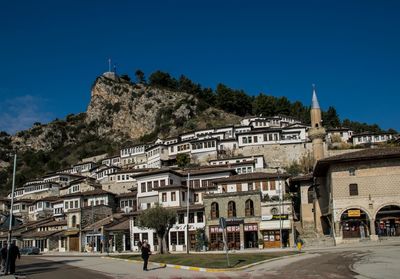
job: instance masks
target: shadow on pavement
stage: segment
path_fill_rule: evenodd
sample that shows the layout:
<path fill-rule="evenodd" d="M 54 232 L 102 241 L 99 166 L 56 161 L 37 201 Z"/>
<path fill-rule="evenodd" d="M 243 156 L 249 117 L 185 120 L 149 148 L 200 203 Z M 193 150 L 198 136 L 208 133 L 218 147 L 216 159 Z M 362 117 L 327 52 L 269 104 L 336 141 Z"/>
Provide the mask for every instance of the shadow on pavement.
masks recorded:
<path fill-rule="evenodd" d="M 64 260 L 60 261 L 36 262 L 28 264 L 22 264 L 17 266 L 18 271 L 18 275 L 30 275 L 40 273 L 53 271 L 61 268 L 66 269 L 75 269 L 78 267 L 74 267 L 67 264 L 69 263 L 76 262 L 82 260 Z"/>

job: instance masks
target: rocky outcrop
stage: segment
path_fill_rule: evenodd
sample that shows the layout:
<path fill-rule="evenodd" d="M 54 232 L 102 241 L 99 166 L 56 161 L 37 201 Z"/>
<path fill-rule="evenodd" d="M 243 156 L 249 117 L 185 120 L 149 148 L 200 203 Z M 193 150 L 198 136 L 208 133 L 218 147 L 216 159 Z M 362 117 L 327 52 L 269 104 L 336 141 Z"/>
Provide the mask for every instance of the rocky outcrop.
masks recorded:
<path fill-rule="evenodd" d="M 98 136 L 111 136 L 115 139 L 130 139 L 134 140 L 149 134 L 154 133 L 161 137 L 174 136 L 181 132 L 191 130 L 205 125 L 204 121 L 197 121 L 200 114 L 198 107 L 199 100 L 192 95 L 186 93 L 151 87 L 141 84 L 133 84 L 114 75 L 103 75 L 97 78 L 92 88 L 91 99 L 87 111 L 86 124 L 96 123 Z M 212 109 L 212 115 L 222 123 L 226 125 L 230 121 L 238 121 L 239 117 L 234 117 L 215 109 Z M 206 115 L 211 115 L 209 111 Z"/>

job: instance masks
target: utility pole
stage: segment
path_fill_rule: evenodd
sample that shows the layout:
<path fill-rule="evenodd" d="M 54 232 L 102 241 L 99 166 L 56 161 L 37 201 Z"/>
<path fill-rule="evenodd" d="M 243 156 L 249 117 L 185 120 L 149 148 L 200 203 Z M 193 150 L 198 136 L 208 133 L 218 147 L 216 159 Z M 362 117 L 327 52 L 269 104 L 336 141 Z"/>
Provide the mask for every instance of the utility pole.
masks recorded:
<path fill-rule="evenodd" d="M 12 234 L 13 216 L 13 208 L 14 200 L 15 184 L 16 164 L 17 157 L 17 153 L 15 150 L 14 157 L 13 171 L 12 186 L 11 199 L 9 224 L 8 239 L 8 250 L 7 254 L 6 263 L 5 274 L 8 274 L 10 266 L 10 250 L 12 238 Z"/>
<path fill-rule="evenodd" d="M 186 247 L 186 251 L 188 255 L 189 253 L 189 247 L 190 243 L 189 232 L 189 200 L 190 194 L 189 196 L 190 178 L 190 172 L 188 169 L 187 184 L 187 216 L 186 221 L 187 219 L 186 228 L 186 237 L 187 235 L 186 242 L 187 240 Z"/>
<path fill-rule="evenodd" d="M 283 195 L 282 197 L 282 187 L 280 179 L 280 173 L 279 168 L 278 166 L 277 170 L 279 189 L 280 193 L 279 198 L 279 211 L 280 217 L 279 215 L 280 229 L 280 248 L 283 248 L 282 231 L 282 219 L 283 215 L 282 204 Z"/>

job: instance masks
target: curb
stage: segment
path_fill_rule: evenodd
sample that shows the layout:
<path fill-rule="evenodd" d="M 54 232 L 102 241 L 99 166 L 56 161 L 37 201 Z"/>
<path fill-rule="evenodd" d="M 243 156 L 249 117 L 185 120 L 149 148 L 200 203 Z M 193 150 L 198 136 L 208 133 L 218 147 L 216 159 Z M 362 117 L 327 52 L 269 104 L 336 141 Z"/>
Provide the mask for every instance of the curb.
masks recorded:
<path fill-rule="evenodd" d="M 239 271 L 245 269 L 261 264 L 289 258 L 305 255 L 306 253 L 302 252 L 304 253 L 298 253 L 281 257 L 278 257 L 261 261 L 257 262 L 251 264 L 236 268 L 223 269 L 217 268 L 203 268 L 199 267 L 187 266 L 178 265 L 152 262 L 149 261 L 149 265 L 150 264 L 162 267 L 168 267 L 178 269 L 188 270 L 202 272 L 211 272 L 215 273 L 220 272 Z M 128 262 L 139 263 L 143 263 L 143 261 L 126 259 L 122 259 L 113 257 L 106 257 L 104 256 L 100 258 L 109 259 L 123 261 Z"/>

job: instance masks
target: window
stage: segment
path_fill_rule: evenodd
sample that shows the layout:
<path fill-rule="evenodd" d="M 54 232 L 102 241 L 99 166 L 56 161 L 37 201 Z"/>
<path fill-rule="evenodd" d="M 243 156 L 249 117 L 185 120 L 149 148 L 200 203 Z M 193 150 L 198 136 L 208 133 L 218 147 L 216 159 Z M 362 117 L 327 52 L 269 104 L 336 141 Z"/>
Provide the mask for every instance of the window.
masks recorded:
<path fill-rule="evenodd" d="M 204 222 L 203 216 L 203 212 L 198 212 L 196 213 L 197 215 L 197 223 L 199 223 Z"/>
<path fill-rule="evenodd" d="M 253 184 L 254 183 L 250 182 L 248 184 L 248 191 L 250 191 L 255 190 L 253 188 Z"/>
<path fill-rule="evenodd" d="M 191 223 L 194 223 L 194 213 L 189 213 L 189 221 L 187 222 Z"/>
<path fill-rule="evenodd" d="M 161 187 L 165 186 L 165 180 L 160 180 L 160 185 Z"/>
<path fill-rule="evenodd" d="M 170 233 L 171 237 L 171 245 L 176 245 L 177 243 L 177 232 L 172 232 Z"/>
<path fill-rule="evenodd" d="M 236 207 L 235 202 L 231 201 L 228 204 L 228 217 L 236 217 Z"/>
<path fill-rule="evenodd" d="M 276 188 L 275 184 L 275 180 L 271 180 L 270 183 L 270 190 L 275 190 Z"/>
<path fill-rule="evenodd" d="M 167 200 L 167 193 L 162 193 L 162 202 L 166 202 Z"/>
<path fill-rule="evenodd" d="M 349 187 L 349 192 L 350 196 L 357 196 L 358 194 L 358 184 L 350 184 Z"/>
<path fill-rule="evenodd" d="M 182 201 L 185 201 L 186 196 L 186 192 L 182 192 Z"/>
<path fill-rule="evenodd" d="M 154 187 L 153 185 L 154 188 L 159 187 L 159 181 L 154 181 L 153 184 L 154 182 Z"/>
<path fill-rule="evenodd" d="M 245 216 L 254 216 L 254 205 L 253 201 L 249 199 L 245 203 Z"/>
<path fill-rule="evenodd" d="M 147 183 L 147 191 L 152 191 L 152 182 L 150 181 L 148 182 Z"/>
<path fill-rule="evenodd" d="M 146 192 L 146 185 L 143 181 L 141 184 L 141 192 Z"/>
<path fill-rule="evenodd" d="M 215 219 L 219 218 L 219 208 L 218 203 L 214 202 L 211 205 L 211 219 Z"/>
<path fill-rule="evenodd" d="M 194 200 L 195 202 L 199 202 L 199 195 L 200 194 L 196 193 L 194 195 Z"/>
<path fill-rule="evenodd" d="M 72 217 L 72 227 L 76 227 L 77 223 L 76 225 L 76 217 L 74 214 Z"/>
<path fill-rule="evenodd" d="M 171 192 L 171 201 L 176 201 L 176 192 Z"/>
<path fill-rule="evenodd" d="M 180 214 L 178 214 L 178 223 L 180 224 L 184 224 L 184 214 L 182 213 Z"/>
<path fill-rule="evenodd" d="M 244 144 L 247 143 L 247 137 L 242 137 L 242 141 Z"/>
<path fill-rule="evenodd" d="M 308 195 L 307 199 L 308 197 L 308 202 L 309 204 L 313 203 L 314 197 L 314 192 L 313 188 L 314 189 L 313 187 L 309 187 L 308 190 L 307 195 L 308 193 L 307 197 Z"/>
<path fill-rule="evenodd" d="M 178 234 L 178 244 L 180 245 L 184 245 L 185 243 L 185 232 L 183 231 L 179 231 Z"/>
<path fill-rule="evenodd" d="M 349 175 L 351 176 L 355 176 L 355 168 L 349 168 Z"/>
<path fill-rule="evenodd" d="M 78 200 L 76 200 L 75 203 L 75 208 L 78 208 Z"/>
<path fill-rule="evenodd" d="M 258 141 L 258 137 L 256 136 L 254 136 L 254 143 L 257 143 Z"/>

